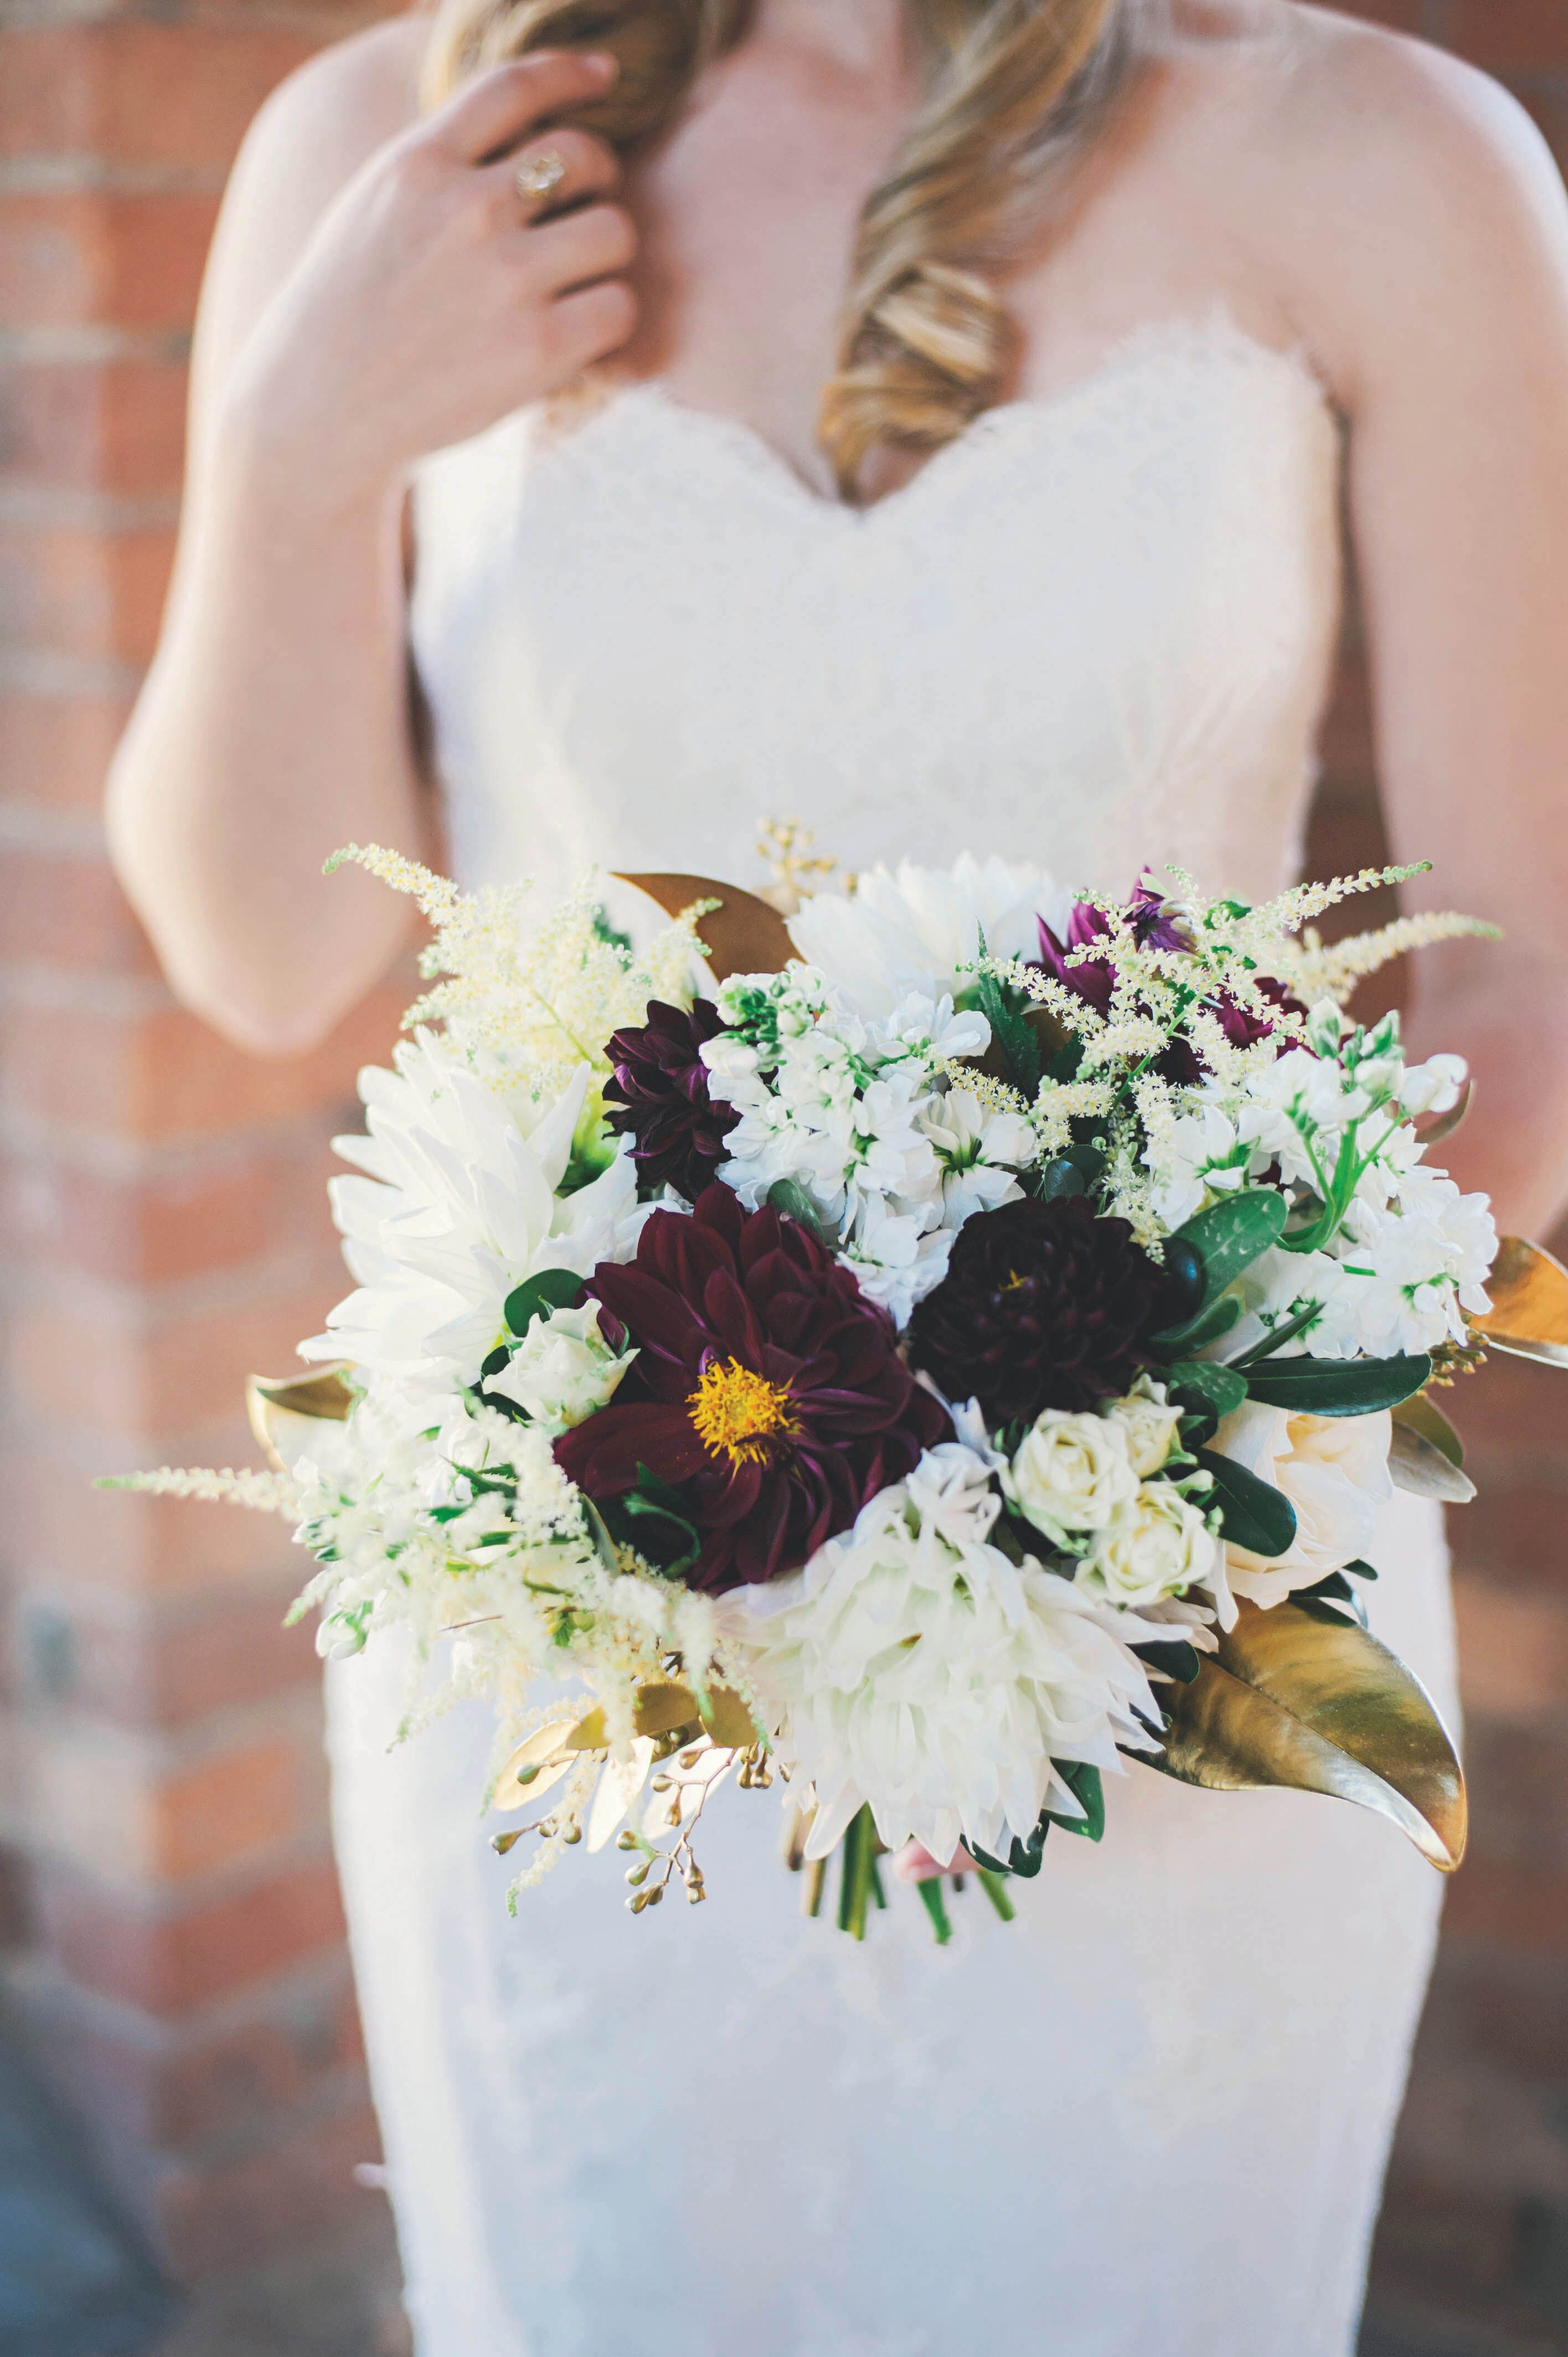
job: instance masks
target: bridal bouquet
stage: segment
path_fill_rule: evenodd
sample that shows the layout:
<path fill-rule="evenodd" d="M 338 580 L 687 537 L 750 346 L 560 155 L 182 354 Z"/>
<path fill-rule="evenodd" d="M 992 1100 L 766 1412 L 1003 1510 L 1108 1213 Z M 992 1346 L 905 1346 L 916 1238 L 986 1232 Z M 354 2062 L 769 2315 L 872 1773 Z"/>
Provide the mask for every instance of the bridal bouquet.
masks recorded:
<path fill-rule="evenodd" d="M 1420 918 L 1329 949 L 1304 928 L 1337 899 L 1415 869 L 1304 887 L 1262 907 L 1205 898 L 1174 870 L 1121 902 L 1065 897 L 1039 873 L 996 861 L 870 874 L 783 917 L 765 901 L 688 877 L 628 877 L 669 918 L 639 950 L 606 922 L 596 881 L 531 926 L 521 889 L 468 896 L 388 853 L 344 853 L 416 899 L 434 926 L 427 980 L 392 1066 L 362 1075 L 367 1134 L 342 1140 L 332 1200 L 356 1287 L 302 1352 L 317 1372 L 252 1389 L 274 1472 L 136 1476 L 139 1485 L 284 1511 L 318 1566 L 297 1609 L 319 1609 L 322 1650 L 352 1653 L 403 1630 L 413 1669 L 404 1732 L 456 1695 L 489 1696 L 499 1724 L 490 1804 L 521 1818 L 496 1846 L 532 1838 L 513 1897 L 574 1845 L 619 1844 L 638 1913 L 677 1884 L 703 1898 L 693 1830 L 719 1783 L 788 1785 L 788 1851 L 815 1913 L 838 1852 L 838 1921 L 860 1936 L 893 1851 L 947 1938 L 946 1876 L 974 1875 L 1004 1916 L 1054 1828 L 1098 1842 L 1126 1755 L 1197 1786 L 1310 1788 L 1381 1811 L 1444 1869 L 1463 1854 L 1466 1795 L 1455 1751 L 1416 1679 L 1367 1631 L 1361 1600 L 1380 1506 L 1396 1486 L 1454 1501 L 1473 1494 L 1437 1394 L 1493 1346 L 1568 1364 L 1568 1273 L 1494 1224 L 1429 1158 L 1469 1094 L 1456 1058 L 1407 1063 L 1395 1015 L 1367 1029 L 1342 1011 L 1359 978 L 1466 920 Z"/>

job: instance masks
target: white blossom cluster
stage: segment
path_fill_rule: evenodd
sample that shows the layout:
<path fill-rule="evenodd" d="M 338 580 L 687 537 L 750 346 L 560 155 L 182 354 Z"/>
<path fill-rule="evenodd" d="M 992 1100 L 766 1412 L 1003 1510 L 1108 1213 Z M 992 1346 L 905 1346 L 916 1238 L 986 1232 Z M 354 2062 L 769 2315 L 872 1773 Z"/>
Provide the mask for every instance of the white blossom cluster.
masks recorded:
<path fill-rule="evenodd" d="M 720 992 L 720 1009 L 731 1026 L 703 1047 L 713 1096 L 739 1113 L 719 1175 L 754 1210 L 783 1181 L 797 1188 L 866 1294 L 906 1325 L 914 1307 L 945 1275 L 952 1234 L 970 1215 L 1018 1197 L 1017 1173 L 1036 1158 L 1036 1141 L 1026 1119 L 992 1108 L 948 1078 L 950 1065 L 985 1053 L 991 1028 L 983 1015 L 956 1012 L 953 999 L 912 992 L 877 1021 L 860 1017 L 814 969 L 791 967 L 779 976 L 736 976 Z"/>
<path fill-rule="evenodd" d="M 1294 1330 L 1279 1351 L 1337 1359 L 1425 1351 L 1466 1339 L 1465 1312 L 1482 1313 L 1490 1306 L 1484 1284 L 1497 1252 L 1497 1231 L 1484 1195 L 1465 1196 L 1445 1174 L 1427 1164 L 1414 1118 L 1453 1111 L 1466 1085 L 1466 1068 L 1459 1058 L 1440 1055 L 1415 1066 L 1405 1062 L 1396 1013 L 1368 1033 L 1349 1026 L 1331 1000 L 1312 1010 L 1305 1044 L 1290 1044 L 1270 1061 L 1251 1060 L 1240 1079 L 1216 1078 L 1185 1094 L 1181 1108 L 1144 1150 L 1156 1216 L 1166 1232 L 1177 1228 L 1208 1204 L 1247 1185 L 1278 1186 L 1292 1207 L 1286 1240 L 1254 1264 L 1242 1281 L 1246 1316 L 1225 1341 L 1231 1358 L 1288 1324 Z"/>

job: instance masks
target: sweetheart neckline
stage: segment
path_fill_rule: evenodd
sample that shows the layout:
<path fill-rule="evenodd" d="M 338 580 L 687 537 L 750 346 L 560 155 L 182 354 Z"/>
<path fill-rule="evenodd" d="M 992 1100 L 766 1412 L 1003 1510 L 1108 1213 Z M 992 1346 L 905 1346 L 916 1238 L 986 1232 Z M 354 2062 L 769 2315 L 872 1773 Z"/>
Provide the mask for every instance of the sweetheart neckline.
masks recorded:
<path fill-rule="evenodd" d="M 1054 393 L 1012 399 L 982 411 L 953 440 L 937 449 L 907 481 L 863 507 L 815 490 L 784 453 L 756 426 L 727 413 L 705 409 L 671 392 L 660 377 L 610 381 L 602 399 L 567 440 L 594 436 L 624 412 L 646 410 L 730 457 L 755 483 L 770 488 L 800 511 L 829 526 L 858 534 L 873 528 L 888 513 L 903 513 L 933 490 L 962 478 L 981 457 L 1027 434 L 1057 428 L 1135 377 L 1172 360 L 1226 364 L 1272 372 L 1300 394 L 1332 425 L 1336 414 L 1329 390 L 1303 346 L 1278 348 L 1242 326 L 1222 303 L 1200 319 L 1186 317 L 1146 322 L 1115 343 L 1090 371 Z"/>

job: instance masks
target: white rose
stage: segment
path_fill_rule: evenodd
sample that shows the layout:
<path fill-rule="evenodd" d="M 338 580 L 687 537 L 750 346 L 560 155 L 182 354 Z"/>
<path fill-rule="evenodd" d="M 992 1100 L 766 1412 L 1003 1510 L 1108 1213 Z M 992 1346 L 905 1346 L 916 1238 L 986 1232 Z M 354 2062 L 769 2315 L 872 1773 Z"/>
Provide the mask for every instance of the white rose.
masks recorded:
<path fill-rule="evenodd" d="M 1295 1510 L 1298 1528 L 1291 1548 L 1283 1557 L 1270 1560 L 1232 1544 L 1224 1550 L 1230 1591 L 1268 1607 L 1365 1555 L 1375 1541 L 1380 1508 L 1393 1493 L 1387 1462 L 1391 1440 L 1391 1416 L 1387 1411 L 1349 1418 L 1323 1418 L 1248 1402 L 1219 1424 L 1212 1447 L 1283 1491 Z"/>
<path fill-rule="evenodd" d="M 1125 1426 L 1093 1415 L 1047 1410 L 1039 1417 L 1002 1474 L 1003 1489 L 1019 1512 L 1059 1544 L 1066 1542 L 1067 1534 L 1103 1530 L 1137 1494 L 1138 1479 L 1131 1460 Z"/>
<path fill-rule="evenodd" d="M 511 1400 L 550 1433 L 558 1434 L 580 1424 L 609 1402 L 637 1354 L 635 1350 L 615 1352 L 600 1329 L 597 1303 L 588 1302 L 576 1308 L 559 1308 L 533 1321 L 505 1370 L 488 1379 L 488 1389 Z"/>
<path fill-rule="evenodd" d="M 1074 1584 L 1122 1607 L 1144 1608 L 1210 1579 L 1219 1554 L 1219 1543 L 1208 1527 L 1204 1512 L 1166 1481 L 1144 1481 L 1135 1498 L 1095 1540 L 1090 1552 L 1080 1566 Z"/>
<path fill-rule="evenodd" d="M 1163 1469 L 1176 1446 L 1182 1411 L 1167 1402 L 1164 1386 L 1145 1375 L 1138 1378 L 1128 1396 L 1106 1403 L 1100 1412 L 1103 1417 L 1121 1426 L 1126 1434 L 1129 1457 L 1134 1471 L 1143 1480 L 1149 1480 Z"/>

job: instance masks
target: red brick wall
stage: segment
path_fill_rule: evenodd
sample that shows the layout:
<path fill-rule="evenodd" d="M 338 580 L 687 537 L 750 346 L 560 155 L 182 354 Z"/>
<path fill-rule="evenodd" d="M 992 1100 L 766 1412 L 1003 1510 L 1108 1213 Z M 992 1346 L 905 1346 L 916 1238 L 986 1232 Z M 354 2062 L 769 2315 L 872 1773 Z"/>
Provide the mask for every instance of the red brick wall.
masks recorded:
<path fill-rule="evenodd" d="M 273 1526 L 213 1510 L 93 1496 L 98 1469 L 244 1457 L 237 1385 L 249 1367 L 282 1367 L 339 1285 L 323 1211 L 324 1146 L 362 1055 L 384 1052 L 390 1006 L 368 1007 L 323 1053 L 295 1064 L 248 1063 L 174 1007 L 105 868 L 97 810 L 104 765 L 156 630 L 178 489 L 185 341 L 224 165 L 252 108 L 282 71 L 354 20 L 324 0 L 146 0 L 97 15 L 75 0 L 34 0 L 0 28 L 0 1233 L 5 1331 L 0 1577 L 7 1591 L 0 1727 L 0 1937 L 121 2184 L 201 2295 L 191 2352 L 382 2347 L 375 2304 L 390 2262 L 350 2167 L 374 2152 L 325 1828 L 315 1663 L 307 1636 L 278 1628 L 297 1566 Z M 1528 2357 L 1568 2348 L 1568 1748 L 1556 1729 L 1568 1673 L 1568 1598 L 1560 1522 L 1568 1506 L 1568 1426 L 1549 1378 L 1497 1368 L 1463 1402 L 1486 1501 L 1455 1519 L 1477 1824 L 1474 1860 L 1458 1881 L 1380 2243 L 1366 2357 Z M 1508 79 L 1568 149 L 1568 0 L 1402 0 L 1359 11 L 1451 44 Z M 1364 696 L 1352 648 L 1330 737 L 1314 864 L 1357 865 L 1378 828 Z"/>
<path fill-rule="evenodd" d="M 93 1494 L 93 1472 L 161 1462 L 242 1462 L 252 1453 L 237 1408 L 247 1368 L 285 1368 L 341 1284 L 324 1215 L 325 1140 L 350 1101 L 356 1063 L 386 1049 L 395 1011 L 384 996 L 315 1057 L 271 1065 L 245 1060 L 174 1005 L 105 866 L 99 807 L 106 759 L 156 632 L 179 491 L 187 336 L 225 167 L 248 119 L 274 81 L 355 19 L 326 4 L 106 10 L 42 0 L 0 30 L 0 1255 L 5 1286 L 0 1575 L 6 1591 L 0 1710 L 0 1829 L 9 1961 L 123 2191 L 181 2276 L 246 2280 L 249 2308 L 288 2305 L 275 2269 L 345 2237 L 362 2273 L 382 2203 L 349 2173 L 375 2153 L 326 1825 L 317 1666 L 309 1633 L 280 1627 L 299 1565 L 278 1525 L 233 1513 Z M 202 2295 L 218 2350 L 232 2287 Z M 371 2346 L 358 2322 L 334 2346 Z"/>
<path fill-rule="evenodd" d="M 1455 1559 L 1474 1830 L 1470 1858 L 1449 1891 L 1443 1943 L 1379 2234 L 1363 2357 L 1541 2357 L 1568 2350 L 1568 1384 L 1546 1372 L 1495 1361 L 1454 1400 L 1483 1496 L 1448 1519 Z M 1348 10 L 1445 44 L 1506 81 L 1531 110 L 1568 167 L 1568 0 L 1393 0 Z M 1328 771 L 1319 806 L 1316 867 L 1350 866 L 1377 841 L 1376 789 L 1364 684 L 1353 646 L 1326 743 Z"/>

